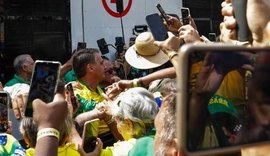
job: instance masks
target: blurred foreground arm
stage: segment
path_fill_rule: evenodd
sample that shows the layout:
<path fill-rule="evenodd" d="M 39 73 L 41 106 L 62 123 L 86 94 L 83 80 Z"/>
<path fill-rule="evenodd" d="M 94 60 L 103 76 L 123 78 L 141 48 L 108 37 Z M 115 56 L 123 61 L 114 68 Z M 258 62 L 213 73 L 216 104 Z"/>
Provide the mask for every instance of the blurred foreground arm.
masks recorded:
<path fill-rule="evenodd" d="M 33 119 L 35 123 L 36 123 L 38 127 L 38 131 L 39 131 L 46 128 L 54 128 L 54 129 L 59 131 L 60 125 L 63 123 L 68 112 L 67 104 L 64 98 L 61 94 L 56 94 L 54 98 L 53 102 L 52 102 L 48 104 L 45 103 L 39 99 L 34 100 L 33 103 Z M 37 142 L 35 150 L 35 155 L 38 156 L 57 156 L 58 145 L 59 141 L 57 137 L 51 136 L 44 136 L 38 139 L 37 138 Z"/>

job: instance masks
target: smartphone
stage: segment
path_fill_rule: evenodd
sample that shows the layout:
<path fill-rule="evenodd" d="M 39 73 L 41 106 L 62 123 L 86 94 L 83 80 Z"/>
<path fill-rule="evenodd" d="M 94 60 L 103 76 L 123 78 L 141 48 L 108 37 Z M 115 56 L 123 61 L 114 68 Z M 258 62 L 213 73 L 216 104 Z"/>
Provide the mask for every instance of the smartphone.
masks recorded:
<path fill-rule="evenodd" d="M 8 93 L 4 91 L 0 91 L 0 132 L 3 133 L 7 132 L 8 126 L 8 120 L 9 122 L 8 116 L 9 100 L 9 95 Z"/>
<path fill-rule="evenodd" d="M 102 38 L 96 41 L 98 45 L 100 52 L 101 50 L 102 55 L 109 53 L 108 45 L 105 40 L 106 39 Z"/>
<path fill-rule="evenodd" d="M 166 27 L 163 23 L 163 21 L 160 16 L 156 13 L 155 14 L 151 14 L 146 16 L 146 21 L 153 36 L 156 41 L 163 41 L 168 38 L 168 34 L 167 33 L 168 29 Z"/>
<path fill-rule="evenodd" d="M 56 61 L 37 60 L 34 65 L 34 68 L 31 81 L 30 88 L 25 112 L 25 116 L 30 117 L 32 117 L 33 111 L 32 104 L 33 100 L 34 100 L 38 98 L 42 100 L 47 103 L 52 101 L 57 88 L 58 79 L 59 79 L 61 63 Z"/>
<path fill-rule="evenodd" d="M 68 91 L 70 94 L 71 99 L 71 103 L 73 107 L 74 108 L 72 109 L 77 108 L 77 100 L 74 93 L 73 87 L 71 82 L 69 82 L 69 83 L 65 85 L 65 87 Z"/>
<path fill-rule="evenodd" d="M 98 119 L 95 119 L 85 122 L 83 130 L 82 140 L 82 144 L 84 151 L 88 153 L 93 151 L 95 149 L 96 145 L 96 140 L 98 135 L 99 129 L 99 124 L 100 120 Z"/>
<path fill-rule="evenodd" d="M 79 51 L 81 49 L 85 49 L 86 47 L 86 42 L 78 42 L 77 45 L 77 51 Z"/>
<path fill-rule="evenodd" d="M 254 95 L 264 95 L 259 99 L 269 99 L 269 92 L 264 93 L 269 90 L 258 90 L 268 88 L 266 81 L 270 79 L 269 68 L 269 64 L 255 64 L 252 74 L 252 78 L 256 78 L 257 81 L 251 80 L 247 83 L 243 82 L 243 75 L 239 72 L 238 68 L 226 74 L 222 83 L 214 85 L 218 88 L 218 94 L 211 96 L 211 99 L 202 104 L 201 101 L 206 100 L 204 96 L 194 96 L 196 92 L 195 87 L 200 84 L 204 84 L 198 79 L 203 77 L 200 72 L 200 68 L 203 62 L 211 60 L 218 65 L 219 71 L 228 67 L 223 63 L 230 59 L 230 64 L 237 64 L 241 62 L 245 64 L 252 64 L 248 54 L 256 54 L 256 56 L 266 53 L 270 53 L 270 48 L 249 47 L 228 45 L 224 44 L 198 45 L 187 45 L 180 47 L 178 70 L 180 77 L 177 77 L 177 87 L 182 89 L 176 92 L 178 96 L 177 103 L 176 123 L 177 138 L 180 142 L 181 148 L 185 154 L 190 156 L 215 155 L 237 152 L 244 148 L 252 147 L 270 143 L 269 129 L 264 127 L 268 127 L 269 124 L 264 125 L 256 124 L 259 114 L 252 114 L 253 109 L 247 109 L 248 107 L 257 105 L 260 109 L 266 105 L 258 105 Z M 244 88 L 250 92 L 244 95 Z M 199 53 L 202 57 L 193 57 Z M 265 104 L 268 105 L 269 101 L 266 100 Z M 242 73 L 245 70 L 240 67 Z M 207 115 L 203 115 L 206 111 Z M 268 116 L 265 120 L 269 120 Z M 199 108 L 203 106 L 206 108 Z M 259 60 L 257 56 L 257 62 Z"/>
<path fill-rule="evenodd" d="M 186 25 L 190 23 L 189 20 L 190 13 L 189 8 L 183 7 L 181 8 L 182 20 L 183 25 Z"/>
<path fill-rule="evenodd" d="M 208 35 L 208 39 L 213 42 L 216 42 L 216 33 L 209 33 Z"/>
<path fill-rule="evenodd" d="M 163 19 L 165 19 L 166 23 L 169 24 L 170 24 L 169 17 L 164 10 L 160 4 L 157 4 L 156 6 L 160 13 Z"/>

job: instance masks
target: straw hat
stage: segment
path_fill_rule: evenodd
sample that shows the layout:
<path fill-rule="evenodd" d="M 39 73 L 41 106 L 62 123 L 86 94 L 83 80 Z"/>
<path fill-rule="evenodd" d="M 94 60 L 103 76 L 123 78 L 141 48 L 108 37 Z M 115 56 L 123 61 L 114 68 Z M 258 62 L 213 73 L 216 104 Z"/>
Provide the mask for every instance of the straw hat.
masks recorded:
<path fill-rule="evenodd" d="M 125 56 L 126 61 L 132 66 L 139 69 L 149 69 L 158 67 L 166 63 L 169 59 L 167 55 L 161 51 L 158 47 L 153 44 L 154 40 L 154 39 L 151 33 L 149 32 L 144 32 L 140 34 L 139 35 L 135 41 L 135 45 L 132 46 L 126 51 Z"/>

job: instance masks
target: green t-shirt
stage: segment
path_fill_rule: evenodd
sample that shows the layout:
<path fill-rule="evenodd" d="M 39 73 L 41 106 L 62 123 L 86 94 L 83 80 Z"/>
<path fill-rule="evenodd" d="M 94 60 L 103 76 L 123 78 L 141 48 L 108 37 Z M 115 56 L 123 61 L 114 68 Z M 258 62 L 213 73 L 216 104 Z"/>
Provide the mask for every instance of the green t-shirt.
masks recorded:
<path fill-rule="evenodd" d="M 128 156 L 154 156 L 155 154 L 154 147 L 154 143 L 155 129 L 153 129 L 150 133 L 145 136 L 138 139 L 137 139 L 136 143 L 130 151 L 129 150 Z"/>
<path fill-rule="evenodd" d="M 64 79 L 67 83 L 72 81 L 76 81 L 77 79 L 77 77 L 73 69 L 71 70 L 70 70 L 65 74 Z"/>
<path fill-rule="evenodd" d="M 13 84 L 21 83 L 30 84 L 30 82 L 24 80 L 19 76 L 16 74 L 14 74 L 14 77 L 5 84 L 4 87 L 7 87 L 15 85 Z"/>

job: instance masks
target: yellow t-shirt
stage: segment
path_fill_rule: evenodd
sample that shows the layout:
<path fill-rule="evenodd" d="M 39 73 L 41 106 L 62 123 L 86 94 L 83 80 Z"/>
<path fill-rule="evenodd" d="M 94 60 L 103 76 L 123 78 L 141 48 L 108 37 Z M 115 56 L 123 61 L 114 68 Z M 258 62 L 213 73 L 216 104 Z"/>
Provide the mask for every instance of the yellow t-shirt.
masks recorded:
<path fill-rule="evenodd" d="M 239 72 L 240 71 L 234 70 L 230 72 L 224 77 L 224 78 L 219 88 L 215 94 L 223 96 L 229 99 L 233 104 L 233 105 L 237 107 L 237 106 L 245 104 L 245 83 L 244 79 Z"/>
<path fill-rule="evenodd" d="M 107 149 L 102 149 L 100 156 L 127 156 L 129 151 L 131 150 L 136 143 L 136 140 L 138 139 L 132 138 L 127 141 L 120 141 L 116 143 L 113 144 L 115 145 L 105 148 Z"/>
<path fill-rule="evenodd" d="M 58 156 L 80 156 L 80 154 L 77 149 L 74 143 L 68 143 L 63 146 L 59 147 L 58 148 Z M 26 150 L 26 156 L 33 156 L 35 151 L 35 149 L 34 148 L 30 148 Z"/>
<path fill-rule="evenodd" d="M 87 100 L 92 100 L 98 104 L 99 103 L 103 101 L 104 99 L 105 98 L 101 95 L 104 93 L 102 89 L 98 86 L 97 88 L 97 92 L 93 91 L 92 89 L 88 87 L 82 82 L 78 80 L 75 82 L 77 82 L 81 85 L 79 86 L 83 89 L 80 89 L 74 88 L 74 91 L 75 95 L 78 95 L 83 98 Z M 101 119 L 99 126 L 99 134 L 103 134 L 110 131 L 109 128 L 106 123 L 102 120 Z M 82 112 L 88 111 L 90 110 L 85 110 Z"/>

